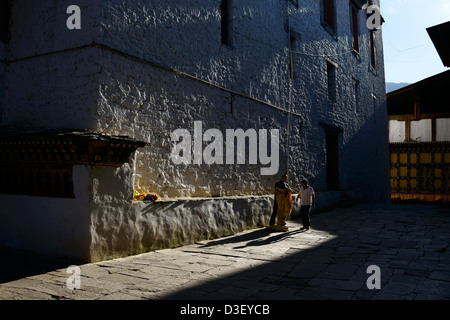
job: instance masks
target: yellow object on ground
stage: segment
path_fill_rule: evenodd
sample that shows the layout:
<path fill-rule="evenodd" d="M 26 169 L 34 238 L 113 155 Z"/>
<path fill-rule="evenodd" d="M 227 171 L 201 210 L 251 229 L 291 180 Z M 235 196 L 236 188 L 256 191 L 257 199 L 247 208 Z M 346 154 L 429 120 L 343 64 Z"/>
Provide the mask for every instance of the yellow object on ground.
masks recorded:
<path fill-rule="evenodd" d="M 138 191 L 134 190 L 134 201 L 141 201 L 145 200 L 158 201 L 159 199 L 156 193 L 139 193 Z"/>

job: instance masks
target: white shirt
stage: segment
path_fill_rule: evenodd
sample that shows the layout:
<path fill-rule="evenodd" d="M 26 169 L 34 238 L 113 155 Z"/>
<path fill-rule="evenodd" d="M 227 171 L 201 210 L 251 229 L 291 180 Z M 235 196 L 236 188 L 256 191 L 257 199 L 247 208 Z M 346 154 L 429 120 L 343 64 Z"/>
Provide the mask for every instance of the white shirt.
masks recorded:
<path fill-rule="evenodd" d="M 301 201 L 301 205 L 312 205 L 312 199 L 314 195 L 315 197 L 315 193 L 312 187 L 308 186 L 304 190 L 303 187 L 301 187 L 299 193 Z"/>

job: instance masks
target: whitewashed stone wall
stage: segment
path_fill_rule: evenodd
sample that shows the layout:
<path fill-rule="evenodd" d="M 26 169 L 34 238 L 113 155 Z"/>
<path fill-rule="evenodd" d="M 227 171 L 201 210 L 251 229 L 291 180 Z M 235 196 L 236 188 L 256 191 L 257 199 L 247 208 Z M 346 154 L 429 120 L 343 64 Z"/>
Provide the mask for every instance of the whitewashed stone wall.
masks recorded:
<path fill-rule="evenodd" d="M 38 129 L 85 128 L 107 134 L 124 135 L 147 142 L 148 146 L 137 151 L 133 161 L 118 168 L 102 167 L 87 167 L 88 175 L 80 175 L 83 193 L 73 201 L 57 199 L 1 195 L 0 204 L 9 211 L 7 217 L 0 224 L 9 227 L 0 242 L 96 261 L 130 253 L 177 245 L 267 224 L 271 212 L 273 186 L 281 173 L 289 172 L 291 184 L 297 189 L 302 178 L 308 178 L 318 193 L 319 208 L 339 202 L 339 193 L 326 193 L 326 148 L 324 124 L 339 129 L 339 177 L 341 190 L 351 190 L 368 200 L 387 200 L 389 196 L 388 138 L 381 31 L 375 32 L 377 70 L 371 70 L 368 37 L 364 12 L 360 12 L 360 56 L 351 53 L 350 2 L 337 0 L 337 39 L 333 38 L 321 24 L 319 1 L 301 0 L 297 9 L 288 1 L 234 0 L 233 41 L 231 47 L 221 44 L 220 0 L 151 0 L 56 1 L 16 0 L 13 7 L 11 37 L 5 81 L 6 88 L 1 125 L 25 126 Z M 194 121 L 202 121 L 204 131 L 213 127 L 224 133 L 228 129 L 278 129 L 280 134 L 279 170 L 275 175 L 261 176 L 261 164 L 175 165 L 170 156 L 173 145 L 169 135 L 176 129 L 187 129 L 193 133 Z M 327 83 L 327 60 L 337 65 L 336 105 L 329 105 Z M 82 30 L 67 30 L 65 9 L 73 3 L 81 7 Z M 133 188 L 157 193 L 168 201 L 154 204 L 132 201 Z M 290 87 L 289 72 L 289 32 L 297 37 L 295 58 L 296 78 Z M 33 206 L 43 213 L 41 222 L 31 227 L 22 226 L 31 216 Z M 78 220 L 78 227 L 65 234 L 57 226 L 69 227 Z M 355 104 L 354 81 L 359 83 L 358 108 Z M 19 207 L 11 204 L 19 199 L 29 201 Z M 46 240 L 39 238 L 40 232 L 47 232 Z M 292 112 L 288 130 L 289 108 Z"/>
<path fill-rule="evenodd" d="M 159 249 L 180 246 L 207 239 L 212 239 L 236 233 L 243 230 L 265 226 L 268 222 L 268 213 L 271 207 L 272 199 L 268 197 L 224 197 L 220 198 L 196 198 L 159 202 L 154 204 L 146 202 L 123 202 L 119 204 L 112 202 L 109 206 L 104 203 L 94 202 L 92 206 L 91 232 L 92 236 L 89 253 L 89 261 L 98 261 Z"/>
<path fill-rule="evenodd" d="M 109 134 L 126 135 L 149 142 L 149 146 L 136 154 L 136 189 L 155 192 L 165 197 L 260 195 L 272 193 L 273 184 L 282 172 L 290 172 L 292 184 L 297 188 L 301 178 L 306 177 L 317 190 L 326 190 L 326 155 L 324 123 L 340 129 L 339 152 L 340 189 L 363 189 L 369 199 L 386 198 L 388 176 L 383 175 L 387 162 L 387 128 L 381 31 L 375 32 L 377 70 L 371 70 L 368 37 L 364 11 L 359 12 L 360 36 L 360 56 L 351 54 L 350 11 L 348 1 L 336 1 L 337 39 L 333 38 L 321 24 L 321 10 L 318 1 L 302 1 L 297 9 L 288 1 L 234 1 L 233 47 L 221 44 L 220 1 L 152 1 L 124 0 L 95 2 L 83 0 L 78 1 L 82 14 L 82 29 L 74 31 L 66 28 L 68 1 L 29 2 L 18 0 L 13 7 L 6 99 L 2 117 L 2 124 L 21 123 L 44 129 L 67 128 L 86 128 Z M 170 139 L 171 132 L 180 128 L 193 130 L 194 121 L 203 121 L 204 129 L 280 129 L 279 171 L 273 176 L 261 176 L 259 165 L 174 165 L 169 156 L 174 144 Z M 337 64 L 337 103 L 331 106 L 328 101 L 327 86 L 327 60 Z M 292 99 L 290 104 L 288 56 L 289 31 L 297 37 L 295 58 L 296 78 L 292 85 Z M 353 81 L 359 82 L 358 109 L 355 105 Z M 295 113 L 290 116 L 289 149 L 287 124 L 289 107 Z"/>

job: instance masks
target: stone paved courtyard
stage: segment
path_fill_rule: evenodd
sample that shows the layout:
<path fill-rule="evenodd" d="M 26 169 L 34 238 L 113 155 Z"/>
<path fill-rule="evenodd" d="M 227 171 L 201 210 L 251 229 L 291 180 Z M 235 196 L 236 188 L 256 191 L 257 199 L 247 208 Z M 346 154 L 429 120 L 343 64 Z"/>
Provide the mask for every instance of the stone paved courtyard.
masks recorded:
<path fill-rule="evenodd" d="M 118 259 L 88 264 L 78 264 L 74 261 L 24 254 L 20 252 L 3 249 L 1 253 L 0 299 L 11 300 L 93 299 L 212 300 L 300 300 L 309 299 L 344 300 L 443 300 L 450 299 L 450 210 L 444 206 L 387 204 L 363 204 L 348 208 L 342 208 L 312 215 L 312 230 L 300 231 L 300 221 L 288 221 L 290 231 L 285 233 L 269 233 L 265 228 L 246 231 L 235 235 L 202 242 L 173 249 L 161 250 Z M 67 287 L 68 276 L 67 269 L 72 264 L 80 266 L 80 288 L 72 290 Z M 368 289 L 368 282 L 376 283 L 376 273 L 368 272 L 368 266 L 378 266 L 380 288 Z"/>

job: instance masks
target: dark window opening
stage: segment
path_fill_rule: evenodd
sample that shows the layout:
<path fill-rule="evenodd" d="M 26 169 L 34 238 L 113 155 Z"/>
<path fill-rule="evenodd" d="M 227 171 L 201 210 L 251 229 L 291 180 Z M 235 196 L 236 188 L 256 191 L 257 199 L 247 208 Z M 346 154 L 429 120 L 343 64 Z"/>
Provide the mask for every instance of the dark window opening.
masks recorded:
<path fill-rule="evenodd" d="M 289 52 L 289 73 L 291 81 L 296 79 L 296 37 L 292 35 L 290 35 Z"/>
<path fill-rule="evenodd" d="M 222 0 L 221 3 L 220 9 L 221 13 L 221 42 L 226 45 L 228 46 L 232 46 L 233 14 L 233 5 L 232 0 Z"/>
<path fill-rule="evenodd" d="M 323 6 L 324 22 L 333 30 L 335 30 L 335 15 L 334 0 L 323 0 Z"/>
<path fill-rule="evenodd" d="M 377 116 L 376 118 L 377 112 L 376 113 L 377 106 L 377 99 L 375 95 L 373 94 L 372 94 L 373 110 L 374 124 L 378 123 L 377 122 L 376 120 Z"/>
<path fill-rule="evenodd" d="M 9 37 L 10 22 L 9 19 L 10 15 L 11 1 L 7 0 L 1 0 L 0 3 L 0 41 L 8 41 Z"/>
<path fill-rule="evenodd" d="M 328 61 L 327 62 L 327 77 L 328 93 L 328 97 L 329 101 L 333 104 L 337 102 L 337 98 L 336 77 L 336 66 L 332 63 Z"/>
<path fill-rule="evenodd" d="M 326 170 L 327 190 L 339 190 L 339 157 L 338 153 L 339 145 L 339 137 L 338 133 L 334 132 L 326 131 Z"/>
<path fill-rule="evenodd" d="M 359 98 L 359 81 L 355 79 L 353 81 L 354 103 L 355 101 L 355 112 L 358 113 L 359 111 L 359 103 L 360 105 Z"/>
<path fill-rule="evenodd" d="M 74 198 L 74 193 L 72 175 L 72 167 L 41 167 L 37 166 L 33 167 L 23 166 L 0 166 L 0 193 L 7 194 L 38 196 L 49 197 Z"/>
<path fill-rule="evenodd" d="M 358 19 L 358 12 L 356 8 L 352 5 L 351 7 L 352 23 L 352 47 L 354 51 L 359 52 L 359 38 Z"/>
<path fill-rule="evenodd" d="M 369 33 L 370 41 L 370 57 L 371 67 L 375 69 L 376 65 L 375 54 L 374 34 L 374 31 L 372 30 L 371 29 Z"/>

